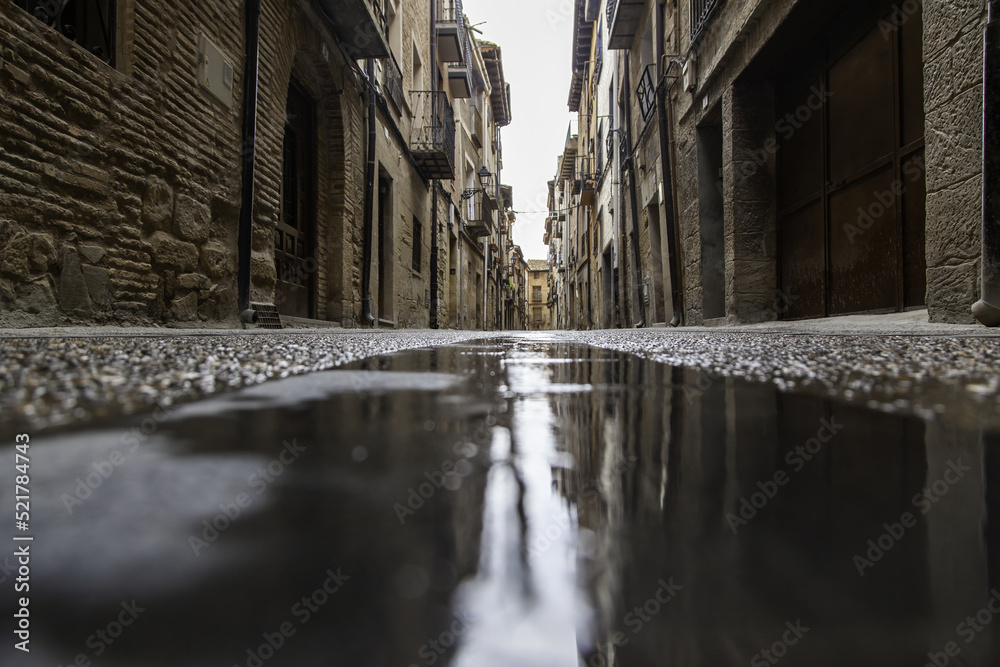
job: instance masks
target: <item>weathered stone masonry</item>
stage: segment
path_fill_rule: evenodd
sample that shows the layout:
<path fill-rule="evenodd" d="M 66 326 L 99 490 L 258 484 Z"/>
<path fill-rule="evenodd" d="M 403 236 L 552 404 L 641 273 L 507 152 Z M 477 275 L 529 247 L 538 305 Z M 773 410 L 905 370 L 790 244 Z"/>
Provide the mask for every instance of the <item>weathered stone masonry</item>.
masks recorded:
<path fill-rule="evenodd" d="M 133 0 L 118 3 L 121 32 L 117 69 L 111 68 L 6 0 L 0 0 L 0 41 L 2 45 L 0 130 L 0 324 L 56 324 L 74 321 L 112 323 L 227 319 L 235 315 L 235 232 L 238 213 L 240 145 L 239 99 L 243 54 L 242 12 L 236 5 L 198 2 L 150 3 Z M 233 59 L 236 103 L 228 110 L 195 86 L 198 26 L 211 26 L 210 38 Z"/>

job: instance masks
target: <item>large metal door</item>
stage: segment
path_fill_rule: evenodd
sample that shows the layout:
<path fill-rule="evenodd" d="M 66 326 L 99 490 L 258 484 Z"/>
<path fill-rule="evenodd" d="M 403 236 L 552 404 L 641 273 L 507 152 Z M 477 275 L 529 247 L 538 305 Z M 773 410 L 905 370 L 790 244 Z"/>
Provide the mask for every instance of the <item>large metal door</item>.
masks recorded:
<path fill-rule="evenodd" d="M 283 146 L 283 171 L 279 219 L 275 234 L 275 264 L 277 275 L 276 304 L 281 314 L 308 318 L 315 317 L 314 302 L 316 261 L 313 256 L 315 251 L 315 187 L 316 143 L 314 119 L 316 105 L 294 82 L 289 88 Z"/>
<path fill-rule="evenodd" d="M 779 82 L 777 130 L 780 142 L 777 179 L 780 286 L 788 307 L 786 318 L 809 317 L 873 311 L 893 311 L 925 303 L 922 53 L 922 27 L 919 12 L 900 26 L 883 21 L 859 32 L 854 25 L 833 26 L 825 40 L 797 58 Z"/>

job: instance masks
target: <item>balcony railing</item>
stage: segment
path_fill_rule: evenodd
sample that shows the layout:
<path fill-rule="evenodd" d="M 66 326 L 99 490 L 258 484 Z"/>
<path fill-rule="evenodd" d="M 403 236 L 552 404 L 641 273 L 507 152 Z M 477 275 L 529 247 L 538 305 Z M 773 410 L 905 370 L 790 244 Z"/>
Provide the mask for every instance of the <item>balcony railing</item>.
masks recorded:
<path fill-rule="evenodd" d="M 390 54 L 388 42 L 388 22 L 384 0 L 317 0 L 323 10 L 323 14 L 332 25 L 346 52 L 353 58 L 384 58 Z"/>
<path fill-rule="evenodd" d="M 466 191 L 463 195 L 464 212 L 471 236 L 477 237 L 489 236 L 494 230 L 496 220 L 496 201 L 492 196 L 492 192 L 474 189 Z"/>
<path fill-rule="evenodd" d="M 402 113 L 404 92 L 403 87 L 403 78 L 400 68 L 393 55 L 388 58 L 380 60 L 380 65 L 382 69 L 382 73 L 380 83 L 382 89 L 383 95 L 393 103 L 397 111 Z"/>
<path fill-rule="evenodd" d="M 646 13 L 646 0 L 609 0 L 607 7 L 608 48 L 614 50 L 626 50 L 631 48 L 641 23 Z"/>
<path fill-rule="evenodd" d="M 470 105 L 470 124 L 472 132 L 472 140 L 476 147 L 481 149 L 485 142 L 485 129 L 483 116 L 478 107 L 474 105 Z"/>
<path fill-rule="evenodd" d="M 695 43 L 704 33 L 711 19 L 722 2 L 722 0 L 690 0 L 690 5 L 691 13 L 690 17 L 691 35 L 691 44 Z"/>
<path fill-rule="evenodd" d="M 411 109 L 414 116 L 411 131 L 411 150 L 418 165 L 428 179 L 450 180 L 454 179 L 455 146 L 455 131 L 454 112 L 444 91 L 411 91 Z"/>
<path fill-rule="evenodd" d="M 467 37 L 464 18 L 462 0 L 436 0 L 438 4 L 437 26 L 439 54 L 444 62 L 465 62 L 466 56 L 463 49 L 467 42 Z"/>

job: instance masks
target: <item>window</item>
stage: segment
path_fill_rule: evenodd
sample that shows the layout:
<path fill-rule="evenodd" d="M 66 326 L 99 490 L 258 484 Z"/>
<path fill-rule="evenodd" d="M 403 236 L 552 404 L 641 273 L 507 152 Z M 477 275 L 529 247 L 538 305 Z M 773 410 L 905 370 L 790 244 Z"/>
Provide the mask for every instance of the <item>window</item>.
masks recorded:
<path fill-rule="evenodd" d="M 412 74 L 410 90 L 420 91 L 424 90 L 423 83 L 423 67 L 418 48 L 415 41 L 412 46 Z"/>
<path fill-rule="evenodd" d="M 16 0 L 15 4 L 113 67 L 115 66 L 116 36 L 117 32 L 115 0 Z"/>
<path fill-rule="evenodd" d="M 692 44 L 696 42 L 701 36 L 722 0 L 691 0 L 690 9 L 690 34 Z"/>
<path fill-rule="evenodd" d="M 413 221 L 412 260 L 412 269 L 420 274 L 422 262 L 421 256 L 422 244 L 422 225 L 418 219 L 414 216 Z"/>
<path fill-rule="evenodd" d="M 533 286 L 532 301 L 537 302 L 542 301 L 542 289 L 540 285 L 535 285 L 537 286 Z"/>
<path fill-rule="evenodd" d="M 533 323 L 538 324 L 542 323 L 542 307 L 532 307 L 532 315 Z"/>

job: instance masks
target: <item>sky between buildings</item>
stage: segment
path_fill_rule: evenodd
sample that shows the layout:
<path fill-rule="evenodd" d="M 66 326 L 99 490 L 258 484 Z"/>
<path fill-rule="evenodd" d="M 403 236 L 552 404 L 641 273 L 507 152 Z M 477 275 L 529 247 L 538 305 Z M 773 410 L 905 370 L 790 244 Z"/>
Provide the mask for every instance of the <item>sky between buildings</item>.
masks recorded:
<path fill-rule="evenodd" d="M 502 50 L 505 79 L 511 84 L 512 124 L 503 130 L 503 164 L 502 183 L 513 186 L 515 210 L 519 211 L 513 234 L 514 242 L 521 246 L 525 258 L 542 259 L 547 256 L 547 248 L 542 242 L 547 211 L 547 182 L 555 176 L 557 158 L 562 152 L 571 115 L 567 105 L 571 75 L 573 0 L 464 0 L 464 11 L 484 39 L 498 44 Z"/>

